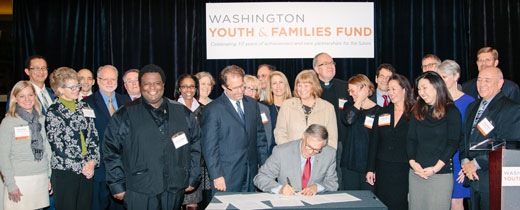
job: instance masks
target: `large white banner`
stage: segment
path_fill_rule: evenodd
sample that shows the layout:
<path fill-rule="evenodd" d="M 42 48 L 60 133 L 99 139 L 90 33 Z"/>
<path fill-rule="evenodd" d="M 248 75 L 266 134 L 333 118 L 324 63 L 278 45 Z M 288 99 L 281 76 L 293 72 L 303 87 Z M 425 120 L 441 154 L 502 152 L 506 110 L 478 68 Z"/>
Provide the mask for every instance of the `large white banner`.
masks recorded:
<path fill-rule="evenodd" d="M 336 58 L 374 58 L 374 32 L 373 3 L 315 2 L 310 3 L 294 2 L 287 3 L 206 3 L 206 27 L 207 59 L 274 58 L 311 58 L 319 52 L 327 52 Z"/>

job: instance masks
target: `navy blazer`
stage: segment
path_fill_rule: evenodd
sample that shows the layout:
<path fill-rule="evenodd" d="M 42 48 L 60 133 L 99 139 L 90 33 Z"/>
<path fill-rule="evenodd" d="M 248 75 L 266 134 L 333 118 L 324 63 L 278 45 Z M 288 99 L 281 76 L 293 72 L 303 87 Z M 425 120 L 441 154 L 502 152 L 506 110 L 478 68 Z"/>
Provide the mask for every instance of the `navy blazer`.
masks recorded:
<path fill-rule="evenodd" d="M 85 102 L 93 109 L 96 116 L 95 121 L 95 126 L 98 132 L 99 138 L 99 142 L 96 144 L 101 147 L 103 145 L 104 133 L 107 126 L 111 118 L 109 111 L 107 108 L 100 91 L 98 91 L 82 100 Z M 106 180 L 106 176 L 105 167 L 103 161 L 100 160 L 99 167 L 95 168 L 94 176 L 94 180 L 100 182 Z M 116 102 L 118 106 L 118 109 L 130 101 L 130 99 L 119 94 L 115 92 Z M 103 160 L 103 153 L 101 149 L 100 151 L 101 160 Z"/>
<path fill-rule="evenodd" d="M 47 87 L 46 88 L 46 89 L 51 99 L 51 101 L 49 101 L 49 107 L 52 104 L 55 99 L 55 97 L 51 88 Z M 43 104 L 40 100 L 39 97 L 36 97 L 41 105 L 42 106 L 41 111 L 42 109 L 42 114 L 44 117 L 46 113 L 44 107 L 43 108 Z M 7 96 L 6 111 L 7 112 L 9 108 L 10 92 Z"/>
<path fill-rule="evenodd" d="M 520 139 L 520 111 L 520 105 L 504 95 L 503 91 L 500 91 L 487 106 L 480 118 L 480 123 L 485 117 L 493 124 L 494 128 L 491 132 L 484 136 L 476 127 L 472 134 L 471 132 L 474 120 L 478 111 L 482 98 L 476 100 L 467 107 L 464 122 L 464 141 L 460 146 L 460 161 L 466 158 L 470 160 L 476 160 L 481 169 L 477 170 L 479 181 L 470 181 L 470 186 L 477 191 L 484 192 L 489 192 L 489 151 L 479 150 L 481 151 L 470 151 L 469 149 L 471 146 L 487 139 L 515 140 Z"/>
<path fill-rule="evenodd" d="M 228 192 L 240 192 L 242 188 L 246 183 L 248 168 L 249 167 L 251 183 L 254 176 L 257 174 L 259 166 L 264 163 L 267 158 L 267 147 L 265 133 L 263 125 L 261 121 L 259 108 L 256 100 L 246 96 L 242 99 L 246 121 L 246 125 L 244 126 L 237 112 L 226 95 L 222 94 L 221 96 L 210 103 L 203 110 L 201 127 L 203 131 L 202 146 L 202 150 L 209 174 L 211 180 L 221 177 L 225 177 L 226 187 Z"/>

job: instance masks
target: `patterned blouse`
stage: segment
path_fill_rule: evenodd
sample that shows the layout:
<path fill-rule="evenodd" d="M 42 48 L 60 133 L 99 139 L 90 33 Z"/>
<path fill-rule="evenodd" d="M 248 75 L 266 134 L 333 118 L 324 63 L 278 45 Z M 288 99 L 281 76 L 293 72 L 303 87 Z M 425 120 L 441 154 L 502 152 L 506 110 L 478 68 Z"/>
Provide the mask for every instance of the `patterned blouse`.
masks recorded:
<path fill-rule="evenodd" d="M 76 108 L 75 112 L 66 107 L 57 98 L 53 104 L 48 109 L 46 116 L 46 127 L 48 140 L 52 150 L 51 167 L 52 169 L 63 170 L 68 170 L 80 174 L 86 162 L 91 161 L 100 162 L 100 156 L 98 142 L 99 142 L 98 133 L 95 127 L 94 118 L 85 116 L 83 112 L 84 109 L 91 109 L 84 101 L 76 101 L 75 104 Z M 84 137 L 87 155 L 83 157 L 81 147 L 81 136 L 80 131 L 83 133 Z"/>

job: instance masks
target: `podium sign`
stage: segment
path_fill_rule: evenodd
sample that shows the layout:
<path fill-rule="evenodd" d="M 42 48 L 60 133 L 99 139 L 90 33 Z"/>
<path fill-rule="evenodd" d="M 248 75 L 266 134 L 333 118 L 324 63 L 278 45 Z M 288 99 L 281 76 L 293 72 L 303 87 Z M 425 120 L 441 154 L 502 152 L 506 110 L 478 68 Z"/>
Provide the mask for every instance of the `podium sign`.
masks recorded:
<path fill-rule="evenodd" d="M 520 201 L 519 197 L 520 193 L 520 150 L 513 150 L 505 149 L 504 146 L 489 153 L 489 168 L 490 200 L 490 210 L 509 209 L 518 209 L 520 206 Z"/>

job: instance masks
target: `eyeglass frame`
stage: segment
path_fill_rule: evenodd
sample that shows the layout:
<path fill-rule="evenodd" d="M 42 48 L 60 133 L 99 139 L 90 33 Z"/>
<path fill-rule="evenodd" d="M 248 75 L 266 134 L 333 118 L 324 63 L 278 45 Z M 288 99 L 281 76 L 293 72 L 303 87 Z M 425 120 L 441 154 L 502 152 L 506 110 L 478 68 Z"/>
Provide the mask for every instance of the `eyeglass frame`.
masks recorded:
<path fill-rule="evenodd" d="M 324 145 L 323 144 L 322 148 L 318 149 L 317 149 L 310 147 L 308 143 L 307 144 L 308 138 L 307 136 L 304 140 L 305 148 L 309 150 L 313 150 L 311 151 L 316 154 L 322 153 L 321 152 L 323 148 Z"/>
<path fill-rule="evenodd" d="M 232 92 L 236 92 L 234 91 L 238 90 L 242 89 L 240 90 L 245 90 L 245 86 L 243 83 L 242 85 L 237 87 L 231 88 L 230 88 L 226 86 L 224 86 L 226 89 Z"/>
<path fill-rule="evenodd" d="M 317 65 L 317 67 L 319 67 L 331 65 L 335 66 L 336 64 L 337 63 L 333 61 L 331 62 L 327 62 L 320 64 Z"/>
<path fill-rule="evenodd" d="M 65 86 L 65 85 L 61 87 L 63 88 L 67 88 L 71 90 L 71 91 L 78 90 L 83 86 L 80 84 L 78 84 L 74 86 Z"/>

